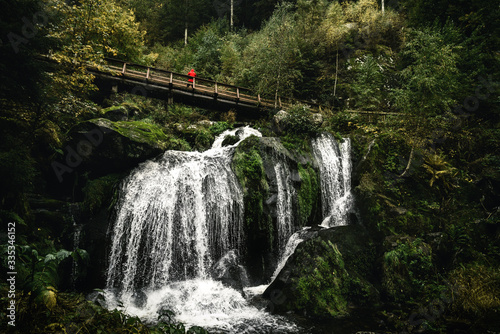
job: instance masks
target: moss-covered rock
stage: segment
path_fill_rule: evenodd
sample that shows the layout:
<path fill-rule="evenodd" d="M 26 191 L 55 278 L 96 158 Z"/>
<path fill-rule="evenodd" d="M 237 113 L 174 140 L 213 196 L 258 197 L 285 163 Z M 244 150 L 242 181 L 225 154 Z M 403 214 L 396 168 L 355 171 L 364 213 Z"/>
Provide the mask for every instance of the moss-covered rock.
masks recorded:
<path fill-rule="evenodd" d="M 306 165 L 298 164 L 298 171 L 301 181 L 302 181 L 298 190 L 298 198 L 299 208 L 298 208 L 300 223 L 301 226 L 312 225 L 321 219 L 321 196 L 320 181 L 318 172 L 309 164 Z"/>
<path fill-rule="evenodd" d="M 376 254 L 375 246 L 363 228 L 356 225 L 349 225 L 315 231 L 310 231 L 315 235 L 310 239 L 302 242 L 297 248 L 294 254 L 290 257 L 282 271 L 264 293 L 264 297 L 269 298 L 273 310 L 279 312 L 292 311 L 312 317 L 323 318 L 335 318 L 347 315 L 353 307 L 372 307 L 376 305 L 378 298 L 378 293 L 372 284 Z"/>
<path fill-rule="evenodd" d="M 304 226 L 317 224 L 321 223 L 321 205 L 318 172 L 313 166 L 318 165 L 308 156 L 304 156 L 301 152 L 287 149 L 281 142 L 279 138 L 271 137 L 249 137 L 237 146 L 233 159 L 232 167 L 242 187 L 244 194 L 246 233 L 248 245 L 247 263 L 249 267 L 251 275 L 260 283 L 263 277 L 270 277 L 276 265 L 279 249 L 283 245 L 279 245 L 277 206 L 279 177 L 276 166 L 280 165 L 279 171 L 286 170 L 286 176 L 289 180 L 292 195 L 290 216 L 294 232 Z"/>
<path fill-rule="evenodd" d="M 76 169 L 81 172 L 89 172 L 94 176 L 98 176 L 123 171 L 133 167 L 145 160 L 153 157 L 168 149 L 186 149 L 189 145 L 168 135 L 157 125 L 139 121 L 118 121 L 114 122 L 108 119 L 100 118 L 83 122 L 72 128 L 69 134 L 70 140 L 65 146 L 65 161 L 61 162 L 63 166 L 58 166 L 59 174 L 69 173 Z"/>
<path fill-rule="evenodd" d="M 129 114 L 127 108 L 124 106 L 112 106 L 101 110 L 101 113 L 105 116 L 103 117 L 112 121 L 124 121 L 128 120 Z"/>
<path fill-rule="evenodd" d="M 260 150 L 259 138 L 252 136 L 242 142 L 237 148 L 233 158 L 232 167 L 242 187 L 244 194 L 245 228 L 248 246 L 247 250 L 248 254 L 248 265 L 250 270 L 258 277 L 262 277 L 267 262 L 265 258 L 267 254 L 271 253 L 273 245 L 273 228 L 271 216 L 264 211 L 265 201 L 268 196 L 269 186 L 267 182 Z"/>
<path fill-rule="evenodd" d="M 412 238 L 407 236 L 391 236 L 386 238 L 384 244 L 386 251 L 383 256 L 383 285 L 385 293 L 390 301 L 401 302 L 408 302 L 412 299 L 419 299 L 422 295 L 421 287 L 432 277 L 435 271 L 432 259 L 432 250 L 431 246 L 419 239 Z"/>

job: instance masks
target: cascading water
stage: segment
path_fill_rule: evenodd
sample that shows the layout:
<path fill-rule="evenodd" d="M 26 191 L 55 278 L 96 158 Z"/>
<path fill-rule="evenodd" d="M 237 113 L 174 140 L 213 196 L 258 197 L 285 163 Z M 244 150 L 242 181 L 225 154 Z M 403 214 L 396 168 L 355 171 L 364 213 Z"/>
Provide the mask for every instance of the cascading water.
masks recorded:
<path fill-rule="evenodd" d="M 339 144 L 331 134 L 323 133 L 312 141 L 313 153 L 318 162 L 320 171 L 323 218 L 322 227 L 328 227 L 339 226 L 348 224 L 348 216 L 353 207 L 353 196 L 351 190 L 351 156 L 350 158 L 351 147 L 349 138 L 345 138 L 343 142 Z M 287 260 L 294 252 L 297 246 L 303 241 L 315 235 L 315 232 L 310 233 L 307 227 L 292 234 L 291 227 L 286 220 L 280 218 L 280 211 L 278 210 L 278 231 L 286 229 L 287 234 L 285 246 L 280 248 L 280 259 L 272 277 L 271 282 L 276 278 L 281 270 L 285 265 Z M 282 207 L 287 203 L 278 195 L 278 208 Z M 282 190 L 284 200 L 285 199 L 291 198 L 292 194 Z M 278 177 L 278 166 L 277 164 L 276 171 L 278 181 L 283 177 Z M 290 217 L 291 210 L 283 214 Z M 285 233 L 280 232 L 283 238 Z"/>
<path fill-rule="evenodd" d="M 282 257 L 285 251 L 287 242 L 293 233 L 294 232 L 293 211 L 293 199 L 296 195 L 293 186 L 292 188 L 291 173 L 287 165 L 281 162 L 277 162 L 274 167 L 274 169 L 276 176 L 278 192 L 277 197 L 277 219 L 278 241 L 278 249 L 280 253 L 280 257 Z"/>
<path fill-rule="evenodd" d="M 118 298 L 128 313 L 138 316 L 149 322 L 157 321 L 158 314 L 163 308 L 174 311 L 177 320 L 192 325 L 214 328 L 219 332 L 252 333 L 280 329 L 286 332 L 294 332 L 297 328 L 280 317 L 271 315 L 250 305 L 238 291 L 212 279 L 210 273 L 220 271 L 220 258 L 230 259 L 237 254 L 242 243 L 243 195 L 236 178 L 230 167 L 235 145 L 222 147 L 223 138 L 229 134 L 238 136 L 242 140 L 251 135 L 261 136 L 258 131 L 248 128 L 241 128 L 223 134 L 217 138 L 211 149 L 203 153 L 168 151 L 159 159 L 141 164 L 129 177 L 124 184 L 115 222 L 112 229 L 112 241 L 107 274 L 107 290 L 106 297 L 109 308 L 119 308 Z"/>
<path fill-rule="evenodd" d="M 347 225 L 349 221 L 349 214 L 353 208 L 353 196 L 351 190 L 351 157 L 350 159 L 351 144 L 349 138 L 345 138 L 342 143 L 338 143 L 331 134 L 323 133 L 317 138 L 313 139 L 312 144 L 314 155 L 318 162 L 320 168 L 321 188 L 323 215 L 323 221 L 321 225 L 325 227 L 329 227 Z"/>

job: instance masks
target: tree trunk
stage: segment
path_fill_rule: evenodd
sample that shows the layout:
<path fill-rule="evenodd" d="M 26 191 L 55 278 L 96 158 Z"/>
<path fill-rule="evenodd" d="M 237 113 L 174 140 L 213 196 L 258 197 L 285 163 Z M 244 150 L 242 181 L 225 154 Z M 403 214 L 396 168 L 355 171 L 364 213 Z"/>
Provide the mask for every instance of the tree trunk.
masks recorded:
<path fill-rule="evenodd" d="M 383 0 L 381 0 L 381 5 L 382 13 L 386 12 L 385 11 L 385 1 Z"/>
<path fill-rule="evenodd" d="M 184 37 L 185 45 L 187 45 L 188 37 L 188 19 L 189 5 L 189 1 L 187 0 L 185 2 L 185 30 Z"/>
<path fill-rule="evenodd" d="M 233 30 L 233 22 L 234 6 L 234 0 L 231 0 L 230 3 L 230 28 L 232 32 Z"/>
<path fill-rule="evenodd" d="M 335 98 L 336 94 L 336 90 L 338 75 L 338 63 L 339 57 L 338 59 L 339 55 L 338 48 L 337 46 L 336 63 L 336 70 L 335 75 L 334 88 L 333 95 Z"/>
<path fill-rule="evenodd" d="M 279 85 L 280 73 L 278 73 L 277 80 L 275 95 L 275 109 L 277 109 L 278 101 L 278 95 Z"/>

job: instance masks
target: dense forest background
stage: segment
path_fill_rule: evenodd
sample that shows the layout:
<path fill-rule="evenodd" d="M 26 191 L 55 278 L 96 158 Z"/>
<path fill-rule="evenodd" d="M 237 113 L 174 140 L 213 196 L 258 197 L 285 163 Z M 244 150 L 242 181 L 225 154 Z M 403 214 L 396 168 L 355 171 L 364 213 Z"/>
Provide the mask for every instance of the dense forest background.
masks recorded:
<path fill-rule="evenodd" d="M 71 257 L 83 265 L 89 261 L 87 251 L 70 248 L 71 223 L 55 217 L 40 218 L 34 207 L 44 198 L 46 206 L 77 202 L 83 215 L 90 215 L 111 204 L 117 176 L 73 172 L 69 182 L 60 184 L 54 176 L 53 161 L 64 159 L 72 127 L 101 116 L 113 105 L 135 111 L 132 119 L 156 128 L 167 139 L 164 148 L 205 150 L 219 129 L 187 131 L 188 124 L 207 118 L 220 122 L 219 128 L 233 125 L 236 113 L 222 113 L 152 100 L 124 93 L 103 97 L 85 66 L 103 67 L 108 57 L 185 73 L 194 67 L 198 76 L 250 88 L 266 97 L 287 96 L 325 106 L 323 130 L 353 138 L 358 161 L 368 152 L 373 152 L 357 179 L 356 190 L 365 205 L 361 209 L 366 225 L 382 239 L 392 236 L 395 247 L 385 252 L 380 266 L 386 318 L 392 319 L 392 330 L 399 330 L 413 309 L 431 304 L 449 287 L 462 292 L 436 318 L 472 325 L 494 323 L 500 309 L 500 7 L 496 0 L 381 0 L 338 1 L 314 0 L 281 1 L 269 0 L 234 0 L 232 17 L 230 0 L 41 0 L 2 0 L 0 55 L 0 169 L 2 184 L 0 191 L 0 218 L 2 222 L 2 271 L 8 272 L 8 223 L 16 222 L 18 319 L 38 319 L 23 324 L 55 333 L 64 321 L 81 322 L 73 312 L 84 304 L 94 312 L 86 321 L 89 330 L 132 327 L 147 330 L 137 319 L 129 320 L 118 312 L 108 312 L 86 302 L 64 278 Z M 297 127 L 283 137 L 291 145 L 300 145 L 305 136 L 316 132 L 304 118 L 305 104 L 292 113 Z M 374 120 L 345 110 L 394 112 L 400 115 Z M 434 319 L 428 329 L 438 331 L 450 325 Z M 8 286 L 2 281 L 2 305 L 7 305 Z M 6 307 L 1 306 L 2 326 L 6 325 Z M 438 247 L 429 240 L 437 235 L 441 240 Z M 262 120 L 257 124 L 266 130 L 269 120 Z M 431 244 L 432 253 L 421 244 Z"/>

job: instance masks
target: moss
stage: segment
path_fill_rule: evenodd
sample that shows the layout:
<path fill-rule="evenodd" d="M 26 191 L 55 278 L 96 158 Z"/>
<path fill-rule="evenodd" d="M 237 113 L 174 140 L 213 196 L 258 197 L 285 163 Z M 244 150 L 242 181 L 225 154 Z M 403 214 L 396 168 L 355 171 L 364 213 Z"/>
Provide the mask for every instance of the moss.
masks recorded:
<path fill-rule="evenodd" d="M 233 145 L 237 143 L 240 140 L 238 136 L 229 135 L 225 137 L 222 143 L 222 145 L 223 147 Z"/>
<path fill-rule="evenodd" d="M 157 125 L 139 121 L 117 121 L 115 122 L 102 118 L 89 121 L 99 126 L 104 126 L 113 130 L 125 137 L 137 142 L 144 143 L 163 149 L 167 148 L 171 138 L 163 132 L 162 128 Z"/>
<path fill-rule="evenodd" d="M 309 165 L 304 166 L 298 163 L 298 170 L 301 180 L 302 181 L 298 192 L 299 212 L 299 220 L 301 227 L 313 221 L 316 213 L 320 212 L 318 207 L 321 202 L 320 197 L 320 184 L 318 176 L 315 170 Z"/>
<path fill-rule="evenodd" d="M 183 138 L 179 138 L 165 133 L 162 127 L 146 120 L 140 121 L 118 121 L 114 122 L 107 119 L 101 118 L 90 120 L 94 125 L 106 127 L 115 131 L 121 135 L 133 141 L 150 145 L 165 150 L 170 149 L 188 151 L 192 149 L 190 143 Z M 213 139 L 210 134 L 208 140 L 199 138 L 199 139 L 193 141 L 193 145 L 203 146 L 209 145 Z"/>
<path fill-rule="evenodd" d="M 106 176 L 96 179 L 88 181 L 83 189 L 84 195 L 84 200 L 83 205 L 85 209 L 92 213 L 94 213 L 98 210 L 105 205 L 112 205 L 116 199 L 115 188 L 117 184 L 121 181 L 123 175 L 117 174 L 111 174 Z"/>
<path fill-rule="evenodd" d="M 116 106 L 112 106 L 105 108 L 101 109 L 101 113 L 103 114 L 107 114 L 106 113 L 118 110 L 126 112 L 127 111 L 125 107 L 125 106 L 118 105 Z"/>
<path fill-rule="evenodd" d="M 406 237 L 402 237 L 396 241 L 396 246 L 391 250 L 386 252 L 383 257 L 384 284 L 388 297 L 397 302 L 408 302 L 412 299 L 419 299 L 423 297 L 423 287 L 432 277 L 434 266 L 432 260 L 432 248 L 420 239 L 413 239 Z"/>
<path fill-rule="evenodd" d="M 268 196 L 269 188 L 266 177 L 263 161 L 260 152 L 260 143 L 258 137 L 252 136 L 243 141 L 237 148 L 233 158 L 232 167 L 242 187 L 244 194 L 245 222 L 248 230 L 251 245 L 253 240 L 266 240 L 266 244 L 260 246 L 260 251 L 272 250 L 273 238 L 273 228 L 271 216 L 264 212 L 264 202 Z"/>
<path fill-rule="evenodd" d="M 185 129 L 181 126 L 176 132 L 178 136 L 182 138 L 182 140 L 195 150 L 202 151 L 206 150 L 210 148 L 215 138 L 211 131 L 205 127 L 199 126 L 190 126 Z"/>
<path fill-rule="evenodd" d="M 227 122 L 221 121 L 222 122 L 217 122 L 211 126 L 210 126 L 209 130 L 214 136 L 218 136 L 219 135 L 225 131 L 232 128 L 232 125 Z"/>
<path fill-rule="evenodd" d="M 306 246 L 300 248 L 298 252 L 302 266 L 300 270 L 302 274 L 293 282 L 296 287 L 294 295 L 292 307 L 297 311 L 301 311 L 306 310 L 309 316 L 324 318 L 343 316 L 347 313 L 347 302 L 346 297 L 348 274 L 345 269 L 342 255 L 336 246 L 328 241 L 309 241 Z"/>

